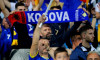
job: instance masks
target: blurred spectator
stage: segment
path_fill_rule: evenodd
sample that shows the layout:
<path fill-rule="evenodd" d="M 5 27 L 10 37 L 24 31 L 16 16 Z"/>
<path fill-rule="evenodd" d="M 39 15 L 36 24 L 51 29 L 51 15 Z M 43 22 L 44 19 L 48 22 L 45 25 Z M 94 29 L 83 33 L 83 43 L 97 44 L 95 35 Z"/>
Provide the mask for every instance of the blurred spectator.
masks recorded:
<path fill-rule="evenodd" d="M 32 39 L 28 36 L 28 33 L 26 24 L 21 24 L 17 22 L 16 22 L 12 25 L 15 27 L 16 31 L 18 34 L 18 48 L 30 48 Z M 18 2 L 18 4 L 17 2 L 15 6 L 16 10 L 17 11 L 25 11 L 25 7 L 24 3 L 20 2 Z M 13 11 L 12 13 L 14 13 Z M 15 17 L 16 17 L 16 16 L 15 15 Z"/>
<path fill-rule="evenodd" d="M 54 24 L 49 24 L 51 28 L 53 36 L 52 34 L 52 37 L 50 43 L 52 47 L 60 47 L 66 42 L 65 38 L 68 36 L 66 36 L 67 32 L 66 33 L 68 26 L 69 23 L 52 23 Z M 58 6 L 53 6 L 49 9 L 54 10 L 61 10 L 61 6 L 60 5 Z M 69 41 L 67 39 L 68 44 L 70 45 Z"/>
<path fill-rule="evenodd" d="M 100 60 L 100 54 L 99 56 L 98 52 L 92 51 L 90 51 L 87 56 L 87 60 Z"/>
<path fill-rule="evenodd" d="M 50 48 L 49 41 L 47 40 L 50 40 L 43 37 L 44 38 L 40 38 L 41 32 L 42 29 L 43 31 L 43 26 L 45 26 L 45 23 L 41 28 L 39 27 L 40 23 L 41 23 L 45 22 L 43 21 L 47 19 L 42 18 L 44 17 L 42 14 L 42 17 L 40 17 L 37 25 L 34 32 L 33 37 L 32 46 L 31 44 L 30 53 L 29 60 L 30 60 L 34 59 L 32 60 L 36 59 L 34 60 L 42 59 L 40 60 L 45 59 L 54 60 L 51 58 L 54 58 L 54 50 L 51 46 Z M 64 52 L 64 53 L 64 54 L 60 53 L 65 56 L 66 56 L 66 60 L 67 58 L 68 60 L 68 53 L 65 53 L 67 51 L 65 50 L 60 52 Z M 49 36 L 50 36 L 50 32 L 49 34 L 46 35 Z M 57 51 L 61 48 L 58 48 L 59 49 L 55 51 Z M 45 30 L 47 29 L 46 27 Z M 48 29 L 47 31 L 49 31 Z M 59 54 L 58 52 L 57 54 Z M 62 50 L 63 49 L 61 49 L 61 50 Z M 49 56 L 49 54 L 50 54 L 50 55 Z M 56 56 L 57 56 L 57 55 L 56 54 Z M 41 58 L 41 56 L 42 56 L 42 57 Z M 67 54 L 67 55 L 66 55 L 66 54 Z"/>
<path fill-rule="evenodd" d="M 0 17 L 0 60 L 1 60 L 1 47 L 2 43 L 1 40 L 2 28 L 1 27 L 2 19 Z"/>
<path fill-rule="evenodd" d="M 2 44 L 1 45 L 1 57 L 2 59 L 9 60 L 9 56 L 11 49 L 12 38 L 11 33 L 10 26 L 11 28 L 10 21 L 9 23 L 8 19 L 4 18 L 2 22 L 2 31 L 1 38 L 0 39 Z"/>
<path fill-rule="evenodd" d="M 64 48 L 58 47 L 60 48 L 57 48 L 54 52 L 54 60 L 69 60 L 68 51 Z"/>
<path fill-rule="evenodd" d="M 85 26 L 83 26 L 80 30 L 80 34 L 82 38 L 82 45 L 81 43 L 78 47 L 77 46 L 75 50 L 73 50 L 72 54 L 70 56 L 70 60 L 76 59 L 77 60 L 86 60 L 87 53 L 90 51 L 95 51 L 95 48 L 89 43 L 92 43 L 94 40 L 94 32 L 92 27 L 87 25 Z"/>
<path fill-rule="evenodd" d="M 44 38 L 43 38 L 39 40 L 40 36 L 40 32 L 42 27 L 41 28 L 39 27 L 40 23 L 44 23 L 46 19 L 47 18 L 43 18 L 44 16 L 43 14 L 42 17 L 40 17 L 34 32 L 33 37 L 32 46 L 31 44 L 30 53 L 29 60 L 39 60 L 37 59 L 44 60 L 42 59 L 46 60 L 45 59 L 53 60 L 53 58 L 49 56 L 48 52 L 49 50 L 48 49 L 50 45 L 49 44 L 49 40 Z M 48 29 L 47 31 L 49 31 Z M 46 30 L 46 29 L 45 28 L 45 30 Z M 50 34 L 49 33 L 49 35 L 50 35 Z"/>
<path fill-rule="evenodd" d="M 99 38 L 100 34 L 100 2 L 98 2 L 95 7 L 96 15 L 97 20 L 98 18 L 98 42 L 100 42 L 100 36 Z"/>
<path fill-rule="evenodd" d="M 100 2 L 96 4 L 95 8 L 96 14 L 96 18 L 99 19 L 100 19 L 100 13 L 99 15 L 100 9 Z M 100 22 L 99 23 L 100 20 L 98 20 L 98 22 L 99 24 Z"/>
<path fill-rule="evenodd" d="M 32 38 L 28 36 L 28 31 L 27 30 L 26 24 L 20 24 L 21 23 L 15 22 L 13 26 L 15 27 L 17 33 L 18 33 L 18 46 L 14 46 L 15 49 L 12 50 L 10 58 L 11 57 L 11 60 L 16 60 L 17 59 L 17 60 L 19 59 L 21 60 L 26 58 L 26 60 L 27 60 L 27 58 L 28 56 L 27 57 L 23 57 L 23 56 L 26 56 L 26 54 L 27 52 L 29 52 L 29 51 L 27 51 L 27 49 L 26 48 L 30 48 L 32 42 Z M 25 4 L 22 3 L 22 2 L 18 2 L 18 3 L 17 2 L 15 6 L 16 6 L 16 11 L 12 12 L 13 14 L 14 12 L 19 11 L 20 12 L 20 11 L 25 11 Z M 26 53 L 20 52 L 20 51 L 25 51 Z M 21 53 L 20 55 L 18 54 L 19 52 Z M 16 48 L 20 48 L 20 49 L 16 49 Z M 25 54 L 22 56 L 21 54 Z M 16 56 L 16 55 L 19 55 L 19 56 Z M 39 8 L 38 6 L 37 8 Z M 16 59 L 14 59 L 15 57 Z M 42 0 L 41 0 L 42 1 Z M 38 10 L 38 9 L 37 9 Z M 47 31 L 48 31 L 48 30 Z M 45 32 L 44 32 L 45 33 Z M 48 33 L 48 32 L 47 32 Z M 28 55 L 28 54 L 27 54 Z"/>
<path fill-rule="evenodd" d="M 72 48 L 74 50 L 81 42 L 82 44 L 82 40 L 79 32 L 75 31 L 72 31 L 71 34 Z"/>
<path fill-rule="evenodd" d="M 50 26 L 46 24 L 43 24 L 42 29 L 41 27 L 40 35 L 42 38 L 46 38 L 51 39 L 51 34 L 52 32 Z"/>
<path fill-rule="evenodd" d="M 20 56 L 21 54 L 24 54 L 23 56 L 25 56 L 25 54 L 23 52 L 20 52 L 20 51 L 29 52 L 26 49 L 22 49 L 22 48 L 30 48 L 32 39 L 28 35 L 27 27 L 26 24 L 21 24 L 17 22 L 14 23 L 12 28 L 14 28 L 14 29 L 12 29 L 12 34 L 14 34 L 13 30 L 14 31 L 14 29 L 16 29 L 16 32 L 18 34 L 18 39 L 17 39 L 18 41 L 16 43 L 18 43 L 18 45 L 14 45 L 12 46 L 12 50 L 10 54 L 10 60 L 16 60 L 17 59 L 18 60 L 18 59 L 24 59 L 24 57 Z M 17 11 L 20 12 L 20 11 L 25 11 L 25 4 L 21 2 L 16 3 L 15 8 L 16 8 L 16 11 L 12 11 L 12 13 L 11 14 L 15 13 Z M 20 55 L 17 54 L 20 52 Z M 18 56 L 16 56 L 16 53 Z M 12 42 L 15 41 L 13 40 Z M 14 37 L 13 38 L 14 39 Z M 18 48 L 20 48 L 18 49 Z M 16 17 L 16 16 L 15 17 Z M 14 35 L 13 35 L 14 36 Z M 18 51 L 18 52 L 17 52 Z M 15 59 L 14 59 L 15 58 Z"/>
<path fill-rule="evenodd" d="M 25 7 L 24 3 L 20 2 L 18 2 L 18 4 L 17 2 L 15 6 L 16 10 L 17 11 L 25 11 Z"/>

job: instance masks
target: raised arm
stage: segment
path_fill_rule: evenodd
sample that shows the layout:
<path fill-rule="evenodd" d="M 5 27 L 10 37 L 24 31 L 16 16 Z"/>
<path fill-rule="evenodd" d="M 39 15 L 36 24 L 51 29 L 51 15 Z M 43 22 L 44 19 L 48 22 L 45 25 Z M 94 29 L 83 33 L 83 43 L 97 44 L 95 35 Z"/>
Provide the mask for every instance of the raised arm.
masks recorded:
<path fill-rule="evenodd" d="M 9 12 L 5 7 L 4 0 L 0 0 L 0 7 L 5 17 L 8 17 L 9 16 Z"/>
<path fill-rule="evenodd" d="M 11 5 L 9 1 L 8 0 L 4 0 L 5 5 L 10 9 L 11 9 Z"/>
<path fill-rule="evenodd" d="M 32 44 L 30 50 L 30 54 L 31 56 L 35 56 L 38 50 L 38 43 L 40 36 L 40 29 L 42 28 L 39 27 L 40 23 L 44 23 L 46 18 L 42 18 L 45 16 L 43 14 L 39 19 L 39 20 L 36 27 L 33 35 Z"/>
<path fill-rule="evenodd" d="M 92 16 L 93 14 L 92 21 L 92 25 L 90 25 L 94 28 L 92 29 L 95 30 L 96 20 L 96 13 L 94 8 L 91 9 Z"/>
<path fill-rule="evenodd" d="M 100 12 L 99 14 L 100 10 L 100 3 L 99 3 L 97 4 L 96 4 L 95 8 L 96 14 L 96 18 L 99 19 L 100 19 Z"/>

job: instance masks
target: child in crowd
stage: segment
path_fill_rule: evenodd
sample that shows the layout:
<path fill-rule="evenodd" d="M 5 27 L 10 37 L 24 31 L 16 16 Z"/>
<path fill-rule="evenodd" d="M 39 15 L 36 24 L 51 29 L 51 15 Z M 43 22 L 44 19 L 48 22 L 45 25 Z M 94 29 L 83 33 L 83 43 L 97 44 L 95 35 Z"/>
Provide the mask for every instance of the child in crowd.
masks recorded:
<path fill-rule="evenodd" d="M 69 60 L 69 58 L 67 50 L 64 48 L 61 47 L 57 48 L 54 52 L 54 60 Z"/>

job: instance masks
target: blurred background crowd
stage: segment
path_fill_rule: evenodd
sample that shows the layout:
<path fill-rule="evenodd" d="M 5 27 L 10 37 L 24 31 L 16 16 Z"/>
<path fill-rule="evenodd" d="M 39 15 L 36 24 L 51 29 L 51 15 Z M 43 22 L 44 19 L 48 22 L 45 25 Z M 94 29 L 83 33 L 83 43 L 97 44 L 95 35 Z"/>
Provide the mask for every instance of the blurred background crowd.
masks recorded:
<path fill-rule="evenodd" d="M 50 47 L 62 47 L 66 49 L 68 49 L 68 54 L 70 58 L 69 60 L 72 60 L 77 59 L 77 53 L 81 57 L 78 57 L 79 60 L 80 60 L 88 58 L 91 53 L 95 53 L 99 55 L 99 58 L 97 59 L 100 59 L 100 36 L 99 38 L 100 34 L 100 0 L 53 0 L 53 1 L 50 7 L 50 10 L 66 10 L 70 9 L 75 10 L 82 9 L 88 14 L 89 20 L 83 21 L 73 22 L 55 23 L 50 24 L 46 25 L 44 24 L 42 28 L 41 28 L 40 38 L 49 38 L 50 40 Z M 32 30 L 34 31 L 36 27 L 36 24 L 22 24 L 18 22 L 15 22 L 12 26 L 7 17 L 12 14 L 16 12 L 27 11 L 46 11 L 47 8 L 50 1 L 51 0 L 0 0 L 0 60 L 27 60 L 29 59 L 30 51 L 32 50 L 30 50 L 32 43 L 32 39 L 34 39 L 34 37 L 30 37 L 30 35 L 28 33 L 28 29 L 27 27 L 28 25 L 31 26 Z M 82 51 L 87 53 L 85 54 L 89 56 L 83 57 L 82 58 L 81 55 L 84 56 L 84 53 L 83 55 L 78 53 L 80 50 L 80 48 L 84 49 L 85 48 L 86 51 L 82 50 Z M 48 27 L 49 28 L 42 29 L 44 27 Z M 83 32 L 86 31 L 84 36 Z M 18 18 L 17 16 L 14 17 Z M 82 29 L 80 28 L 85 27 Z M 92 29 L 93 31 L 89 30 Z M 52 34 L 49 36 L 47 35 Z M 93 51 L 92 49 L 93 46 Z M 31 36 L 33 36 L 32 34 Z M 82 48 L 83 46 L 84 48 Z M 93 52 L 90 52 L 91 51 Z M 73 57 L 74 56 L 76 57 Z"/>

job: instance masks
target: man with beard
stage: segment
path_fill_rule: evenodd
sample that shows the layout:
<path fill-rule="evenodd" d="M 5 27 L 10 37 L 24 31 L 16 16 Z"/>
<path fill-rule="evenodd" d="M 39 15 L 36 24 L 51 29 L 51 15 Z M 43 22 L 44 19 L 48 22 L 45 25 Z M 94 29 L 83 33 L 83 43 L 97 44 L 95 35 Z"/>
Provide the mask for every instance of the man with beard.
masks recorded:
<path fill-rule="evenodd" d="M 40 23 L 41 23 L 45 22 L 46 18 L 42 18 L 45 16 L 43 14 L 42 17 L 40 17 L 37 25 L 34 32 L 33 37 L 34 37 L 32 43 L 30 50 L 30 53 L 29 60 L 53 60 L 53 58 L 49 56 L 48 51 L 49 51 L 48 47 L 50 47 L 49 44 L 49 40 L 44 38 L 41 38 L 40 40 L 40 34 L 42 37 L 49 36 L 51 32 L 51 29 L 47 29 L 49 28 L 47 27 L 44 28 L 45 25 L 44 24 L 41 28 L 39 27 Z M 44 34 L 43 35 L 43 33 L 44 33 Z"/>
<path fill-rule="evenodd" d="M 51 34 L 52 32 L 50 26 L 47 24 L 43 24 L 41 28 L 40 34 L 41 38 L 46 38 L 50 39 L 51 38 Z"/>
<path fill-rule="evenodd" d="M 72 54 L 70 56 L 70 60 L 86 60 L 87 54 L 89 51 L 95 51 L 95 49 L 92 45 L 91 43 L 95 40 L 94 39 L 95 35 L 94 37 L 94 31 L 92 27 L 89 25 L 90 26 L 87 25 L 85 26 L 84 26 L 80 29 L 80 33 L 82 40 L 82 44 L 79 44 L 78 48 L 77 46 L 75 50 L 73 50 Z"/>

